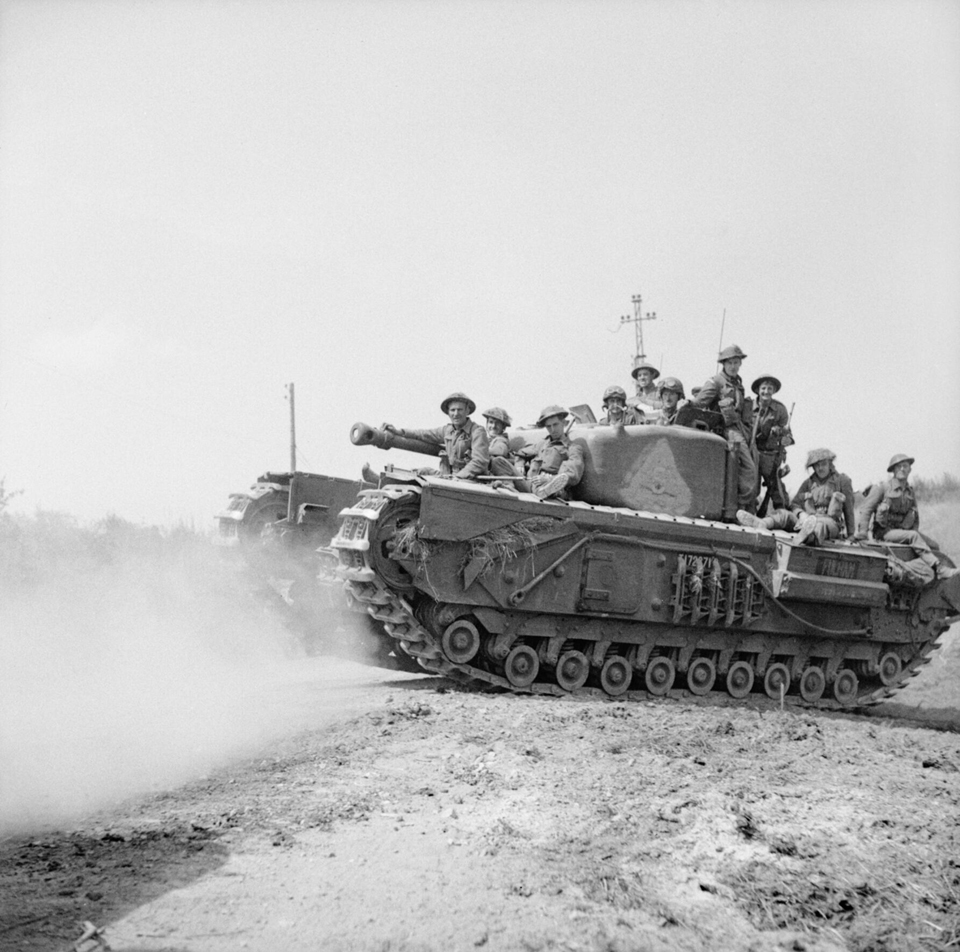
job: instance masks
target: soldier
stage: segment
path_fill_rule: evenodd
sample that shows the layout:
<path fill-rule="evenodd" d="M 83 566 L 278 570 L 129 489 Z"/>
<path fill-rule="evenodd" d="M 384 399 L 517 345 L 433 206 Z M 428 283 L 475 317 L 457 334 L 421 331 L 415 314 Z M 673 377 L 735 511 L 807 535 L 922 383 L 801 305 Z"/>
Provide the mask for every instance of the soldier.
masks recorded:
<path fill-rule="evenodd" d="M 680 403 L 685 397 L 683 385 L 679 379 L 674 377 L 668 377 L 662 379 L 658 386 L 661 401 L 663 405 L 657 415 L 645 421 L 651 424 L 663 426 L 675 425 Z"/>
<path fill-rule="evenodd" d="M 418 430 L 405 430 L 385 423 L 382 428 L 398 435 L 421 440 L 442 447 L 440 473 L 465 478 L 472 478 L 486 473 L 489 465 L 488 439 L 485 429 L 468 418 L 476 409 L 476 404 L 462 392 L 455 392 L 443 400 L 441 410 L 450 417 L 450 423 L 437 428 Z M 436 474 L 438 470 L 422 467 L 417 472 L 424 475 Z"/>
<path fill-rule="evenodd" d="M 635 366 L 632 372 L 632 376 L 636 380 L 638 393 L 632 402 L 636 406 L 644 413 L 650 409 L 659 410 L 662 406 L 659 396 L 658 389 L 654 382 L 661 372 L 655 367 L 644 360 Z"/>
<path fill-rule="evenodd" d="M 611 385 L 604 391 L 602 404 L 607 413 L 598 422 L 602 425 L 635 425 L 645 423 L 644 411 L 637 407 L 626 407 L 627 397 L 625 390 L 621 387 L 616 385 Z"/>
<path fill-rule="evenodd" d="M 738 508 L 754 514 L 757 504 L 756 492 L 757 468 L 749 443 L 753 418 L 752 400 L 745 397 L 743 384 L 739 372 L 742 361 L 747 355 L 736 345 L 730 345 L 717 356 L 723 370 L 704 382 L 692 405 L 722 413 L 727 441 L 736 447 L 738 462 Z"/>
<path fill-rule="evenodd" d="M 873 486 L 859 510 L 855 540 L 865 540 L 869 537 L 870 523 L 873 516 L 873 536 L 876 541 L 908 545 L 914 550 L 915 558 L 911 562 L 893 563 L 892 573 L 897 580 L 906 580 L 921 585 L 931 582 L 938 578 L 950 578 L 957 574 L 958 569 L 945 566 L 931 550 L 931 542 L 918 531 L 920 518 L 914 491 L 908 480 L 915 458 L 902 454 L 895 454 L 886 470 L 892 477 Z"/>
<path fill-rule="evenodd" d="M 550 405 L 543 410 L 536 425 L 547 429 L 547 436 L 533 447 L 527 447 L 520 455 L 530 459 L 527 471 L 528 480 L 517 487 L 524 491 L 532 491 L 542 499 L 553 497 L 564 499 L 568 498 L 567 488 L 578 484 L 584 472 L 584 456 L 580 446 L 571 442 L 565 431 L 565 422 L 569 411 L 557 405 Z"/>
<path fill-rule="evenodd" d="M 490 470 L 494 475 L 507 476 L 519 475 L 513 464 L 513 457 L 506 428 L 511 425 L 512 421 L 509 415 L 503 408 L 494 407 L 482 413 L 486 421 L 485 426 L 489 444 Z"/>
<path fill-rule="evenodd" d="M 736 512 L 739 524 L 757 528 L 797 530 L 797 542 L 815 546 L 845 534 L 851 538 L 854 533 L 853 489 L 849 476 L 838 472 L 834 465 L 836 454 L 824 447 L 809 452 L 806 466 L 814 471 L 802 484 L 790 504 L 790 509 L 779 509 L 769 516 L 762 518 L 742 510 Z"/>
<path fill-rule="evenodd" d="M 785 405 L 772 396 L 781 389 L 781 382 L 773 375 L 764 375 L 754 380 L 751 389 L 759 397 L 753 424 L 753 444 L 757 452 L 758 472 L 755 494 L 759 497 L 762 486 L 766 488 L 766 495 L 775 510 L 787 507 L 787 496 L 783 486 L 781 469 L 785 462 L 786 448 L 794 443 L 789 424 L 789 416 Z"/>

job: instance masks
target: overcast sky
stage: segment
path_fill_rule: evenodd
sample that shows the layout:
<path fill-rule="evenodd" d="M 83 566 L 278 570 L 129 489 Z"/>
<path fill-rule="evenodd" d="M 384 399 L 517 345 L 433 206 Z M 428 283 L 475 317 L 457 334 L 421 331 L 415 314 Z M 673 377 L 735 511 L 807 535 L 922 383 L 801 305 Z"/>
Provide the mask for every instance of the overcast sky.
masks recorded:
<path fill-rule="evenodd" d="M 364 461 L 410 463 L 413 456 L 350 446 L 351 423 L 438 426 L 443 396 L 464 389 L 483 409 L 497 403 L 527 423 L 548 403 L 598 403 L 607 384 L 628 385 L 635 336 L 619 323 L 637 292 L 657 319 L 643 324 L 646 355 L 690 388 L 713 373 L 720 338 L 747 351 L 743 376 L 777 375 L 787 407 L 795 402 L 792 491 L 799 482 L 807 449 L 828 444 L 858 488 L 882 474 L 895 451 L 917 456 L 916 475 L 960 474 L 960 5 L 952 0 L 729 2 L 277 2 L 113 2 L 0 0 L 0 471 L 20 510 L 61 509 L 87 521 L 112 512 L 136 521 L 213 526 L 213 515 L 262 471 L 289 468 L 288 382 L 295 382 L 300 469 L 356 478 Z"/>

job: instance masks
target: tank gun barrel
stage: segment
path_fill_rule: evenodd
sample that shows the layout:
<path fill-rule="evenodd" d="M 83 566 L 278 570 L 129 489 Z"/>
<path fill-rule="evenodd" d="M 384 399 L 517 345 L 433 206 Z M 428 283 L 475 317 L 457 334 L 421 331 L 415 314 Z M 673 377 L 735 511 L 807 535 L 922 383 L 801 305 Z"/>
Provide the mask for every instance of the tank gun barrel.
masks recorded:
<path fill-rule="evenodd" d="M 395 448 L 431 456 L 439 456 L 442 448 L 435 444 L 409 437 L 403 436 L 381 428 L 376 428 L 362 422 L 356 422 L 350 430 L 350 438 L 352 443 L 359 446 L 372 445 L 378 448 L 386 450 Z"/>

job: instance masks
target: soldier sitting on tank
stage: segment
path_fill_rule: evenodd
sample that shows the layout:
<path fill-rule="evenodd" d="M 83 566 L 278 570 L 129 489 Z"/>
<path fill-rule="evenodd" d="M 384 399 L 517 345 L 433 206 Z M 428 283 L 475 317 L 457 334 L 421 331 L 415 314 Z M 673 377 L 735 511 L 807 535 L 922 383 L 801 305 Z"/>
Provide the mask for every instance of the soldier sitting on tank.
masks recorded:
<path fill-rule="evenodd" d="M 757 452 L 758 472 L 755 495 L 759 496 L 762 489 L 766 490 L 765 497 L 775 509 L 787 508 L 787 495 L 781 479 L 790 469 L 785 466 L 786 448 L 794 443 L 789 424 L 789 415 L 784 404 L 773 397 L 781 388 L 780 380 L 771 375 L 764 375 L 754 381 L 751 388 L 758 397 L 753 426 L 753 444 Z"/>
<path fill-rule="evenodd" d="M 547 429 L 547 437 L 532 447 L 525 447 L 519 452 L 521 457 L 529 460 L 527 467 L 527 480 L 518 483 L 516 488 L 526 492 L 532 491 L 542 499 L 553 498 L 564 500 L 568 498 L 568 488 L 577 485 L 581 480 L 584 469 L 584 457 L 582 448 L 570 440 L 565 431 L 566 419 L 569 415 L 567 410 L 557 405 L 550 405 L 543 410 L 536 425 Z"/>
<path fill-rule="evenodd" d="M 421 468 L 416 471 L 421 475 L 451 475 L 468 480 L 487 473 L 489 466 L 489 454 L 487 433 L 484 428 L 472 421 L 469 417 L 476 409 L 476 404 L 462 392 L 455 392 L 444 399 L 440 408 L 450 419 L 450 423 L 437 428 L 419 430 L 415 429 L 407 430 L 385 423 L 383 429 L 398 435 L 434 444 L 441 448 L 441 469 Z"/>
<path fill-rule="evenodd" d="M 666 377 L 661 380 L 658 386 L 662 407 L 657 414 L 647 418 L 646 423 L 661 426 L 670 426 L 675 425 L 681 402 L 685 397 L 683 383 L 676 377 Z"/>
<path fill-rule="evenodd" d="M 814 449 L 808 454 L 807 467 L 814 471 L 801 485 L 791 502 L 789 509 L 778 509 L 768 516 L 761 518 L 743 510 L 736 512 L 739 524 L 756 528 L 777 529 L 797 532 L 796 543 L 815 546 L 842 536 L 852 537 L 854 533 L 853 491 L 850 477 L 835 470 L 834 461 L 836 456 L 829 448 Z"/>
<path fill-rule="evenodd" d="M 604 391 L 602 405 L 606 412 L 599 422 L 602 425 L 637 425 L 645 422 L 644 412 L 638 407 L 628 407 L 626 391 L 618 385 L 611 385 Z"/>
<path fill-rule="evenodd" d="M 644 413 L 648 413 L 652 410 L 659 410 L 662 405 L 657 385 L 653 382 L 660 376 L 660 371 L 644 360 L 637 363 L 633 370 L 632 375 L 636 382 L 637 388 L 637 396 L 631 399 L 630 403 Z"/>
<path fill-rule="evenodd" d="M 888 575 L 892 580 L 920 586 L 934 582 L 938 578 L 950 578 L 957 574 L 958 569 L 944 565 L 931 549 L 939 547 L 937 543 L 919 532 L 920 517 L 914 491 L 908 480 L 915 458 L 902 454 L 895 454 L 886 470 L 891 477 L 874 485 L 859 510 L 855 540 L 868 540 L 872 520 L 873 537 L 876 541 L 910 546 L 914 552 L 914 559 L 908 561 L 892 560 L 888 567 Z"/>
<path fill-rule="evenodd" d="M 514 460 L 506 428 L 511 425 L 512 421 L 507 411 L 499 407 L 493 407 L 483 413 L 489 446 L 490 466 L 490 471 L 493 475 L 504 476 L 513 476 L 520 475 L 518 468 L 514 464 Z"/>
<path fill-rule="evenodd" d="M 730 345 L 717 356 L 723 370 L 706 381 L 693 401 L 693 405 L 705 409 L 720 412 L 723 418 L 725 433 L 728 442 L 736 448 L 738 463 L 738 507 L 750 513 L 755 513 L 757 504 L 756 492 L 757 468 L 749 442 L 753 418 L 752 400 L 746 397 L 739 371 L 742 361 L 747 355 L 736 345 Z"/>

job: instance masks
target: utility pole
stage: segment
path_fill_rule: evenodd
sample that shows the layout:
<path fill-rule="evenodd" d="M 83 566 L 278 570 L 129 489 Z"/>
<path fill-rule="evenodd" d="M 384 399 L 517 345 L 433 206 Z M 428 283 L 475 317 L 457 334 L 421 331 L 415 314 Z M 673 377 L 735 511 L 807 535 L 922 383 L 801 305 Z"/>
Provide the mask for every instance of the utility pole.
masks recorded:
<path fill-rule="evenodd" d="M 290 469 L 291 473 L 296 472 L 296 446 L 295 423 L 295 398 L 294 383 L 290 382 L 287 386 L 288 398 L 290 406 Z"/>
<path fill-rule="evenodd" d="M 631 317 L 627 315 L 621 316 L 620 321 L 621 325 L 632 323 L 635 327 L 635 341 L 636 351 L 634 357 L 632 371 L 647 359 L 644 351 L 642 325 L 643 321 L 656 320 L 656 312 L 648 312 L 644 314 L 642 308 L 642 297 L 639 293 L 631 297 L 634 308 L 634 315 Z M 641 386 L 637 382 L 637 394 L 640 395 Z"/>

